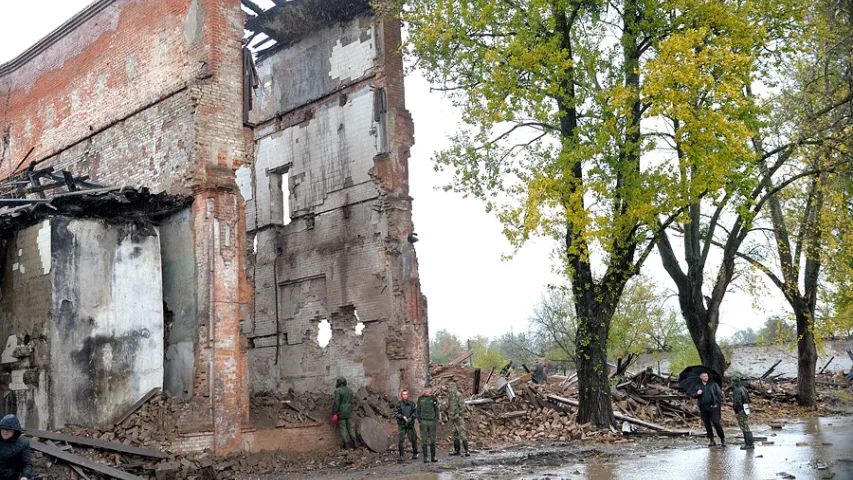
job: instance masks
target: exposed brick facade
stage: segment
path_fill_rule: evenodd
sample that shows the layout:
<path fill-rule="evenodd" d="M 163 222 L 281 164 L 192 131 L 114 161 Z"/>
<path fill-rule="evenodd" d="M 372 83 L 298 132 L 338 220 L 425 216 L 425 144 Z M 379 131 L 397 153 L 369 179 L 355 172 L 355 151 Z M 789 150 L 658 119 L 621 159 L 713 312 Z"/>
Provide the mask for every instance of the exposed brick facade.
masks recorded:
<path fill-rule="evenodd" d="M 244 123 L 242 42 L 245 17 L 238 0 L 99 0 L 20 57 L 0 67 L 0 178 L 10 175 L 32 148 L 27 161 L 68 170 L 100 184 L 141 186 L 195 198 L 191 210 L 172 218 L 160 237 L 165 258 L 172 260 L 164 285 L 191 284 L 182 298 L 164 294 L 165 314 L 175 317 L 166 338 L 166 376 L 185 402 L 177 423 L 182 434 L 179 450 L 213 448 L 219 455 L 266 443 L 259 432 L 245 439 L 251 391 L 330 390 L 337 375 L 347 376 L 354 387 L 372 387 L 395 395 L 398 388 L 422 386 L 428 365 L 426 303 L 420 289 L 408 191 L 408 158 L 414 130 L 404 103 L 402 60 L 399 56 L 400 26 L 364 13 L 307 34 L 259 62 L 260 83 L 248 123 Z M 2 296 L 0 334 L 26 327 L 26 318 L 50 314 L 22 293 L 14 298 Z M 6 252 L 5 276 L 14 275 L 11 263 L 18 254 L 32 296 L 40 291 L 33 229 L 19 232 L 26 249 Z M 319 319 L 330 320 L 333 332 L 329 348 L 315 344 Z M 301 431 L 280 434 L 281 442 L 302 444 Z M 365 324 L 361 336 L 354 333 L 358 322 Z M 247 248 L 247 233 L 258 249 Z"/>
<path fill-rule="evenodd" d="M 72 20 L 72 29 L 51 39 L 24 63 L 0 68 L 0 89 L 5 97 L 0 104 L 0 128 L 9 139 L 0 162 L 0 176 L 9 175 L 30 149 L 35 147 L 28 160 L 41 161 L 40 166 L 56 165 L 105 185 L 130 185 L 195 196 L 193 222 L 195 248 L 199 337 L 195 351 L 196 392 L 179 422 L 185 430 L 213 429 L 217 454 L 241 449 L 241 425 L 248 407 L 239 325 L 248 312 L 249 287 L 243 268 L 243 213 L 233 170 L 247 160 L 247 134 L 242 121 L 242 15 L 239 0 L 101 0 Z"/>

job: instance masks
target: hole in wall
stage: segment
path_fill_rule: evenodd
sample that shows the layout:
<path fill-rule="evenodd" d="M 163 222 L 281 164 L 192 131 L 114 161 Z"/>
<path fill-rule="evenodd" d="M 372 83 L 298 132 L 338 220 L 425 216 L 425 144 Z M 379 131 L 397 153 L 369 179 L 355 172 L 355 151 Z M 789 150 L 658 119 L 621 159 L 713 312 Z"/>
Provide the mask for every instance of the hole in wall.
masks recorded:
<path fill-rule="evenodd" d="M 289 198 L 289 176 L 287 172 L 284 172 L 281 177 L 282 203 L 282 207 L 283 225 L 287 225 L 291 223 L 290 211 Z"/>
<path fill-rule="evenodd" d="M 253 253 L 256 254 L 257 254 L 258 250 L 258 237 L 256 234 L 253 239 Z"/>
<path fill-rule="evenodd" d="M 330 323 L 327 319 L 324 319 L 318 323 L 318 331 L 317 340 L 318 344 L 321 348 L 325 348 L 329 343 L 331 339 L 332 335 L 332 331 Z"/>
<path fill-rule="evenodd" d="M 365 323 L 361 322 L 357 310 L 354 310 L 354 317 L 356 318 L 357 322 L 355 329 L 355 333 L 357 336 L 361 336 L 365 327 Z"/>

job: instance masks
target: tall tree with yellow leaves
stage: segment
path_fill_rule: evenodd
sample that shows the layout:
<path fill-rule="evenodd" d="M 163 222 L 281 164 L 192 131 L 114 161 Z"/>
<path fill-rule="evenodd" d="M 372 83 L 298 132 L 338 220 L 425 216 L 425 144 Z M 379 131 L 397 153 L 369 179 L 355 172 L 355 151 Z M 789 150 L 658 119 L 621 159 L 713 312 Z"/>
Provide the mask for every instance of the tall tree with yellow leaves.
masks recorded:
<path fill-rule="evenodd" d="M 505 235 L 516 248 L 535 235 L 556 238 L 578 320 L 576 343 L 579 385 L 579 421 L 605 426 L 613 423 L 607 360 L 607 342 L 611 321 L 627 281 L 639 272 L 662 232 L 677 220 L 684 222 L 690 206 L 702 200 L 712 202 L 758 181 L 753 152 L 745 147 L 755 131 L 756 104 L 743 88 L 757 69 L 757 58 L 772 32 L 756 27 L 765 20 L 758 0 L 409 0 L 397 5 L 408 34 L 407 51 L 435 88 L 446 92 L 461 110 L 464 124 L 453 138 L 453 145 L 435 157 L 437 168 L 451 170 L 454 178 L 448 188 L 479 198 L 502 220 Z M 680 150 L 665 147 L 667 134 L 680 140 Z M 678 121 L 674 131 L 667 117 Z"/>

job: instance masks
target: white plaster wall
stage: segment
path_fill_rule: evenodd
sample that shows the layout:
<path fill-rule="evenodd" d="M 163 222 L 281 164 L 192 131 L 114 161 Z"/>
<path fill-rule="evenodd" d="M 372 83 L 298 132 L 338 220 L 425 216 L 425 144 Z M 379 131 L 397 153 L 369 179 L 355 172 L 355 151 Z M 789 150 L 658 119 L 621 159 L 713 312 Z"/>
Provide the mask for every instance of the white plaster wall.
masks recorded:
<path fill-rule="evenodd" d="M 289 181 L 291 219 L 305 212 L 321 213 L 348 203 L 354 203 L 376 197 L 377 193 L 369 174 L 374 164 L 374 157 L 380 153 L 376 141 L 377 129 L 373 119 L 373 93 L 368 86 L 348 96 L 346 105 L 341 106 L 335 102 L 318 107 L 313 118 L 307 122 L 294 126 L 261 139 L 258 143 L 257 163 L 255 168 L 258 223 L 258 228 L 281 221 L 270 217 L 270 186 L 269 171 L 290 164 Z M 333 194 L 351 186 L 363 186 L 349 191 L 349 198 L 337 198 Z"/>
<path fill-rule="evenodd" d="M 256 91 L 256 103 L 250 115 L 254 123 L 263 123 L 278 114 L 285 113 L 325 97 L 370 74 L 375 65 L 377 54 L 376 36 L 374 23 L 370 16 L 361 16 L 349 21 L 332 24 L 315 32 L 289 47 L 273 54 L 258 63 L 259 87 Z"/>
<path fill-rule="evenodd" d="M 108 425 L 152 388 L 163 386 L 164 330 L 161 261 L 159 235 L 142 236 L 129 225 L 108 225 L 99 221 L 54 219 L 52 284 L 53 318 L 51 352 L 54 429 L 66 424 L 89 426 Z"/>

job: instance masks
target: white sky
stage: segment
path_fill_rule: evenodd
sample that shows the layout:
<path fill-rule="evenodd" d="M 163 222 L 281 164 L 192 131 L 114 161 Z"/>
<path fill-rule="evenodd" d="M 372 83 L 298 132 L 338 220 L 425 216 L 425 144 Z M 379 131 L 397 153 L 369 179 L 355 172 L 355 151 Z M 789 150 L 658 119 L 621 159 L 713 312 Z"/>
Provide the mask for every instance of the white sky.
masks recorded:
<path fill-rule="evenodd" d="M 414 118 L 416 143 L 410 161 L 410 186 L 414 204 L 414 223 L 421 242 L 417 242 L 422 288 L 427 297 L 430 332 L 446 329 L 464 339 L 474 335 L 497 336 L 511 329 L 517 332 L 526 329 L 527 319 L 547 284 L 560 283 L 562 278 L 552 273 L 551 251 L 554 245 L 551 241 L 542 239 L 529 243 L 512 261 L 501 261 L 501 255 L 512 251 L 502 235 L 500 224 L 491 214 L 487 214 L 479 201 L 436 190 L 447 182 L 447 175 L 434 172 L 431 158 L 434 152 L 448 146 L 448 136 L 458 127 L 459 113 L 441 94 L 430 92 L 428 83 L 417 73 L 406 78 L 406 102 Z M 37 0 L 21 1 L 1 0 L 0 5 L 0 63 L 10 60 L 89 4 L 90 0 Z M 740 292 L 729 293 L 724 301 L 719 336 L 726 337 L 737 329 L 751 327 L 758 330 L 768 315 L 783 312 L 784 302 L 773 289 L 760 310 L 754 309 L 752 298 Z M 665 287 L 675 289 L 656 256 L 651 256 L 644 271 Z"/>

